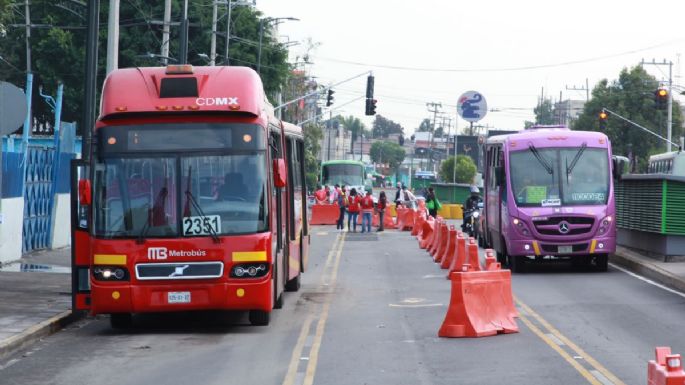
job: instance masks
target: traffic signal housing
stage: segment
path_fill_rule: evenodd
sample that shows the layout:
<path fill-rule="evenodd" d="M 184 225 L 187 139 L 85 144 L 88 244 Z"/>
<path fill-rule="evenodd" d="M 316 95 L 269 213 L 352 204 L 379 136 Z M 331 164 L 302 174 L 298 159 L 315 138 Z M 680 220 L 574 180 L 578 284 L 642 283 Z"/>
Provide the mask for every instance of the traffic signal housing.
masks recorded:
<path fill-rule="evenodd" d="M 599 126 L 600 130 L 605 130 L 607 125 L 608 117 L 608 113 L 603 110 L 601 110 L 598 116 L 599 120 Z"/>
<path fill-rule="evenodd" d="M 374 97 L 374 76 L 370 74 L 367 78 L 366 97 L 368 99 L 373 99 Z"/>
<path fill-rule="evenodd" d="M 328 89 L 327 94 L 327 96 L 326 107 L 330 107 L 333 104 L 334 100 L 333 94 L 336 92 L 331 89 Z"/>
<path fill-rule="evenodd" d="M 655 101 L 656 109 L 661 110 L 663 110 L 667 108 L 668 104 L 669 94 L 668 90 L 663 88 L 660 88 L 655 91 Z"/>
<path fill-rule="evenodd" d="M 370 116 L 375 115 L 376 113 L 376 108 L 377 100 L 375 99 L 371 99 L 367 98 L 366 101 L 366 106 L 365 115 Z"/>

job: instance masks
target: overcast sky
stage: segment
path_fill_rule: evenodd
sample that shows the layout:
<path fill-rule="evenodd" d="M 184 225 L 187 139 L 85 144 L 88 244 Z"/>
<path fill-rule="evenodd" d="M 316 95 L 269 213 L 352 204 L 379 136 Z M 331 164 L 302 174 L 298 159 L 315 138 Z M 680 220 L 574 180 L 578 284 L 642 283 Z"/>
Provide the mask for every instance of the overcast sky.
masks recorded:
<path fill-rule="evenodd" d="M 561 91 L 563 99 L 585 99 L 585 91 L 566 90 L 567 87 L 584 87 L 587 77 L 591 89 L 600 79 L 616 80 L 622 68 L 635 66 L 642 60 L 673 61 L 674 83 L 685 85 L 680 76 L 680 53 L 685 53 L 685 0 L 640 1 L 596 0 L 554 1 L 514 0 L 444 1 L 350 0 L 340 1 L 318 0 L 257 0 L 257 8 L 269 17 L 296 17 L 301 21 L 286 21 L 278 26 L 282 40 L 303 41 L 310 38 L 320 45 L 311 51 L 307 72 L 324 84 L 335 83 L 372 69 L 376 78 L 375 95 L 378 100 L 378 113 L 401 124 L 408 136 L 428 114 L 427 102 L 441 102 L 444 113 L 455 119 L 457 98 L 465 91 L 476 90 L 485 95 L 490 112 L 478 123 L 499 129 L 521 129 L 525 120 L 534 120 L 533 110 L 542 91 L 557 102 Z M 337 87 L 335 97 L 337 106 L 365 94 L 365 76 Z M 369 127 L 372 119 L 365 117 L 363 99 L 334 112 L 361 117 Z M 660 79 L 668 80 L 668 66 L 647 66 L 646 70 Z M 305 45 L 291 47 L 291 61 L 301 60 Z M 458 126 L 462 129 L 469 123 L 459 119 Z"/>

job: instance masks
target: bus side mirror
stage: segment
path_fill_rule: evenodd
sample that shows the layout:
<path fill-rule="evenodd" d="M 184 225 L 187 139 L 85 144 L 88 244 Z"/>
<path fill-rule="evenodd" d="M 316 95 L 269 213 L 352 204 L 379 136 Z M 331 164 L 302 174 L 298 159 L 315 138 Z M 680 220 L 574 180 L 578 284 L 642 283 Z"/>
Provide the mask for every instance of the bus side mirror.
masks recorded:
<path fill-rule="evenodd" d="M 286 176 L 287 176 L 285 164 L 285 160 L 281 158 L 273 159 L 273 165 L 274 185 L 278 188 L 282 188 L 286 186 Z"/>
<path fill-rule="evenodd" d="M 612 157 L 612 175 L 615 180 L 621 180 L 624 173 L 625 173 L 625 169 L 627 164 L 627 161 L 619 157 Z"/>
<path fill-rule="evenodd" d="M 87 206 L 92 203 L 91 196 L 91 185 L 90 180 L 85 179 L 81 179 L 78 183 L 78 191 L 79 203 L 82 205 Z"/>
<path fill-rule="evenodd" d="M 501 187 L 504 183 L 505 179 L 504 168 L 501 166 L 499 166 L 495 168 L 495 178 L 496 184 Z"/>

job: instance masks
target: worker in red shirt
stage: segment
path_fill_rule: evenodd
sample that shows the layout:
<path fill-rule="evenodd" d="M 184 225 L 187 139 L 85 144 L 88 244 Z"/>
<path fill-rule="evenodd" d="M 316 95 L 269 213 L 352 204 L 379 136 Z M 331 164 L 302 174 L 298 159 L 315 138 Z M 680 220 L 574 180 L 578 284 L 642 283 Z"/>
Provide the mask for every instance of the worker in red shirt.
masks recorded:
<path fill-rule="evenodd" d="M 367 232 L 371 232 L 372 217 L 374 209 L 374 204 L 372 196 L 370 191 L 367 191 L 365 196 L 361 201 L 362 223 L 362 233 Z"/>
<path fill-rule="evenodd" d="M 328 198 L 326 189 L 322 186 L 320 189 L 315 192 L 315 197 L 318 204 L 321 204 L 328 203 Z"/>
<path fill-rule="evenodd" d="M 352 188 L 348 197 L 347 196 L 348 203 L 347 207 L 348 215 L 348 231 L 353 230 L 351 231 L 356 232 L 356 228 L 358 215 L 360 211 L 361 198 L 358 194 L 355 188 Z"/>

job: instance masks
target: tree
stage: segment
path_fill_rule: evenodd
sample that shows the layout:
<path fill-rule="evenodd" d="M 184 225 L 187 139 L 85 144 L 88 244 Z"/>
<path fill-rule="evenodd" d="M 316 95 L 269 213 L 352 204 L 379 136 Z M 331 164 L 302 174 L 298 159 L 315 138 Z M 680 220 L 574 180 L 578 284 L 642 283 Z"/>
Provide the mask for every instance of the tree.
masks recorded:
<path fill-rule="evenodd" d="M 573 129 L 580 130 L 599 131 L 598 115 L 602 108 L 607 108 L 651 130 L 656 133 L 666 137 L 666 122 L 667 112 L 655 109 L 654 91 L 659 85 L 658 81 L 641 67 L 637 66 L 630 69 L 622 69 L 617 80 L 610 82 L 606 79 L 599 82 L 592 91 L 592 99 L 586 103 L 582 113 L 573 125 Z M 639 170 L 644 170 L 648 156 L 655 153 L 663 152 L 665 148 L 665 142 L 618 118 L 610 115 L 605 133 L 611 141 L 613 153 L 619 155 L 632 155 L 638 159 Z M 683 120 L 679 103 L 674 100 L 673 105 L 673 139 L 682 136 L 682 124 Z"/>
<path fill-rule="evenodd" d="M 351 139 L 352 145 L 356 141 L 358 137 L 366 131 L 366 128 L 360 119 L 351 115 L 346 117 L 339 116 L 338 118 L 341 122 L 346 130 L 351 131 Z"/>
<path fill-rule="evenodd" d="M 372 144 L 370 151 L 371 160 L 376 163 L 384 164 L 388 164 L 390 169 L 394 172 L 397 172 L 399 166 L 405 158 L 405 151 L 399 144 L 388 141 L 377 141 Z"/>
<path fill-rule="evenodd" d="M 38 87 L 43 86 L 45 92 L 54 94 L 59 82 L 64 83 L 64 95 L 62 119 L 66 121 L 78 121 L 81 117 L 86 30 L 84 26 L 86 8 L 77 6 L 78 2 L 71 2 L 47 0 L 31 0 L 31 23 L 49 26 L 31 29 L 31 43 L 32 71 L 34 75 L 33 105 L 35 118 L 40 122 L 52 122 L 53 117 L 50 109 L 38 94 Z M 120 18 L 119 67 L 160 66 L 160 59 L 145 54 L 160 52 L 162 33 L 161 26 L 151 21 L 162 21 L 164 2 L 129 1 L 120 3 Z M 0 0 L 0 56 L 0 78 L 24 89 L 26 82 L 26 56 L 24 18 L 23 12 L 18 12 L 8 0 Z M 261 13 L 249 7 L 240 6 L 233 8 L 231 30 L 230 64 L 256 68 L 259 34 L 259 20 Z M 287 62 L 287 49 L 273 38 L 275 32 L 271 24 L 267 24 L 264 33 L 261 64 L 261 77 L 268 96 L 279 90 L 290 70 L 290 66 Z M 189 63 L 195 65 L 206 65 L 205 61 L 198 54 L 209 54 L 212 8 L 201 2 L 189 2 Z M 98 89 L 100 89 L 105 75 L 108 2 L 101 2 L 98 65 Z M 179 28 L 172 25 L 170 40 L 170 56 L 177 59 L 179 40 Z M 172 0 L 172 22 L 180 21 L 182 9 L 182 0 Z M 218 37 L 217 46 L 222 48 L 223 37 Z M 219 55 L 216 62 L 221 63 L 223 55 Z"/>
<path fill-rule="evenodd" d="M 552 100 L 548 98 L 541 100 L 541 102 L 534 108 L 534 112 L 536 117 L 535 123 L 542 125 L 551 125 L 555 123 Z"/>
<path fill-rule="evenodd" d="M 423 119 L 416 131 L 419 132 L 430 132 L 432 128 L 432 125 L 430 119 L 426 118 L 427 119 Z"/>
<path fill-rule="evenodd" d="M 458 155 L 456 158 L 452 156 L 442 162 L 440 169 L 440 176 L 443 181 L 447 181 L 449 183 L 463 183 L 472 184 L 477 171 L 477 168 L 473 160 L 469 156 L 463 155 Z M 455 171 L 455 162 L 456 164 L 456 174 Z"/>
<path fill-rule="evenodd" d="M 320 152 L 320 142 L 323 138 L 323 129 L 317 124 L 308 124 L 303 127 L 305 146 L 305 177 L 307 189 L 311 190 L 317 187 L 320 167 L 320 162 L 317 160 Z"/>
<path fill-rule="evenodd" d="M 372 128 L 372 133 L 374 138 L 387 138 L 391 134 L 403 134 L 403 127 L 399 124 L 380 115 L 376 115 Z"/>

